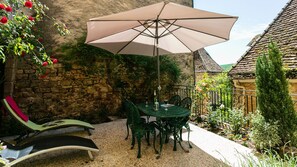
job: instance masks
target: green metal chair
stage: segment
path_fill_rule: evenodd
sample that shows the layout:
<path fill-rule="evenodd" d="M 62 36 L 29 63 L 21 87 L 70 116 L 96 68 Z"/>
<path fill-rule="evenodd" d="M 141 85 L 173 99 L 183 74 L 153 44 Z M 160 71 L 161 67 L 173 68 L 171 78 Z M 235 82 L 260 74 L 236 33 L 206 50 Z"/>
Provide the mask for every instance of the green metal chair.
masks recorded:
<path fill-rule="evenodd" d="M 178 105 L 179 106 L 181 101 L 181 97 L 179 95 L 175 95 L 171 97 L 168 101 L 169 105 L 170 104 Z"/>
<path fill-rule="evenodd" d="M 131 107 L 129 103 L 131 103 L 129 100 L 125 99 L 124 98 L 123 106 L 124 104 L 124 109 L 127 117 L 126 124 L 127 131 L 127 135 L 125 139 L 126 140 L 127 140 L 129 136 L 129 127 L 133 126 L 132 125 L 132 114 Z M 143 118 L 140 118 L 142 123 L 144 123 L 147 121 Z"/>
<path fill-rule="evenodd" d="M 190 110 L 191 110 L 192 101 L 190 97 L 187 97 L 182 100 L 181 101 L 179 106 L 184 107 L 182 108 L 186 108 Z"/>
<path fill-rule="evenodd" d="M 132 134 L 132 138 L 131 149 L 133 149 L 135 144 L 135 138 L 136 138 L 138 146 L 138 149 L 137 158 L 141 158 L 141 140 L 145 135 L 148 145 L 150 145 L 149 139 L 150 137 L 150 133 L 153 133 L 154 137 L 153 145 L 154 147 L 155 152 L 158 153 L 158 152 L 155 148 L 156 133 L 155 129 L 157 126 L 155 122 L 148 122 L 150 123 L 143 122 L 141 118 L 137 108 L 131 101 L 127 100 L 125 102 L 125 108 L 129 109 L 129 116 L 127 116 L 131 119 L 131 123 L 129 120 L 129 125 L 131 129 Z"/>
<path fill-rule="evenodd" d="M 180 123 L 178 123 L 178 127 L 180 130 L 180 139 L 182 142 L 182 130 L 184 126 L 187 130 L 188 134 L 188 143 L 190 148 L 192 148 L 192 146 L 191 146 L 189 141 L 190 133 L 190 127 L 188 123 L 189 117 L 183 117 L 185 118 L 181 118 L 178 122 Z M 191 110 L 192 100 L 190 97 L 187 97 L 183 99 L 180 104 L 181 107 Z"/>

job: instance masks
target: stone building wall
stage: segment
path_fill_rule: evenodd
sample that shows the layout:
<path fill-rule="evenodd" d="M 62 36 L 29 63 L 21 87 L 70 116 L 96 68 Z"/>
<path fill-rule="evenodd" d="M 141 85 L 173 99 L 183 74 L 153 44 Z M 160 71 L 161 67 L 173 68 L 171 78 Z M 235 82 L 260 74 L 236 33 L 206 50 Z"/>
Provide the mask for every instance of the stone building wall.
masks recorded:
<path fill-rule="evenodd" d="M 234 105 L 239 108 L 243 108 L 246 112 L 254 112 L 256 109 L 256 87 L 255 80 L 251 79 L 249 80 L 233 80 L 236 91 L 237 90 L 239 91 L 235 92 L 234 100 Z M 289 81 L 289 91 L 290 93 L 295 106 L 295 110 L 297 111 L 297 81 L 296 79 L 292 79 L 290 80 Z"/>
<path fill-rule="evenodd" d="M 54 119 L 61 118 L 73 118 L 82 116 L 91 117 L 94 115 L 106 114 L 111 115 L 115 114 L 120 110 L 121 104 L 121 96 L 119 91 L 113 88 L 109 82 L 108 75 L 106 71 L 109 61 L 103 59 L 97 62 L 104 69 L 102 74 L 86 75 L 83 68 L 74 64 L 72 70 L 66 71 L 62 61 L 47 69 L 47 76 L 43 78 L 35 75 L 35 69 L 31 65 L 17 61 L 15 70 L 7 64 L 5 74 L 16 75 L 7 81 L 5 88 L 5 95 L 12 95 L 20 106 L 23 111 L 29 115 L 31 119 L 39 120 L 42 118 Z M 65 37 L 61 37 L 48 25 L 52 24 L 49 20 L 45 19 L 42 25 L 39 25 L 43 32 L 44 45 L 54 54 L 56 50 L 60 48 L 63 44 L 70 42 L 75 42 L 75 39 L 80 37 L 86 33 L 86 23 L 88 19 L 131 9 L 162 1 L 152 0 L 153 1 L 144 0 L 119 0 L 117 1 L 103 0 L 98 1 L 88 0 L 81 1 L 77 0 L 59 0 L 51 1 L 41 0 L 50 8 L 48 15 L 56 18 L 64 22 L 70 30 L 71 34 Z M 174 0 L 171 2 L 176 2 L 185 5 L 192 6 L 192 0 Z M 183 56 L 183 59 L 189 59 L 185 62 L 191 61 L 191 56 Z M 188 66 L 188 71 L 192 70 L 192 66 Z M 182 68 L 186 65 L 181 64 Z M 184 62 L 182 59 L 178 62 Z M 187 68 L 182 69 L 187 71 Z"/>

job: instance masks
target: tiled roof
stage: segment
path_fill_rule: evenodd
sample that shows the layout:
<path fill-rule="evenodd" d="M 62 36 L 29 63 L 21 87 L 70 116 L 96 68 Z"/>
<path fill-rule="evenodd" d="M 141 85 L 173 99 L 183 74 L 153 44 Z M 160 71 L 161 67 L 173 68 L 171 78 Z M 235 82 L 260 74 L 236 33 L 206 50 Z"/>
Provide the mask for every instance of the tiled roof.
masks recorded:
<path fill-rule="evenodd" d="M 210 56 L 204 48 L 198 50 L 193 53 L 194 54 L 195 66 L 195 72 L 215 72 L 213 73 L 223 72 L 223 70 Z"/>
<path fill-rule="evenodd" d="M 252 44 L 250 49 L 240 58 L 234 67 L 230 70 L 229 74 L 232 78 L 237 79 L 241 78 L 245 79 L 250 78 L 255 78 L 255 72 L 256 60 L 259 55 L 266 50 L 270 39 L 277 43 L 277 44 L 284 56 L 283 57 L 284 66 L 290 69 L 297 69 L 297 0 L 290 0 L 274 20 L 258 39 Z"/>

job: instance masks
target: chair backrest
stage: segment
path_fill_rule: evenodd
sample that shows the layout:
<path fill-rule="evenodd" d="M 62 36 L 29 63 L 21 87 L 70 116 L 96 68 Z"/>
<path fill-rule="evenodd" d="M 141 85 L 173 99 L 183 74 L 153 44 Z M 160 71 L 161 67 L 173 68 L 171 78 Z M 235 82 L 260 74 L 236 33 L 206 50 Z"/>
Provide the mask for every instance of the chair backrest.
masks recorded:
<path fill-rule="evenodd" d="M 179 106 L 181 101 L 181 97 L 179 95 L 175 95 L 171 97 L 168 102 L 170 104 L 178 105 Z"/>
<path fill-rule="evenodd" d="M 190 97 L 187 97 L 183 99 L 180 104 L 181 107 L 186 108 L 190 110 L 191 109 L 192 101 Z"/>
<path fill-rule="evenodd" d="M 124 99 L 124 109 L 126 113 L 127 119 L 128 126 L 129 125 L 133 124 L 132 123 L 132 114 L 130 101 L 126 99 Z"/>
<path fill-rule="evenodd" d="M 128 124 L 133 125 L 135 127 L 136 127 L 141 124 L 141 120 L 140 115 L 137 108 L 134 104 L 134 103 L 128 100 L 125 100 L 125 109 L 127 112 L 127 118 Z"/>

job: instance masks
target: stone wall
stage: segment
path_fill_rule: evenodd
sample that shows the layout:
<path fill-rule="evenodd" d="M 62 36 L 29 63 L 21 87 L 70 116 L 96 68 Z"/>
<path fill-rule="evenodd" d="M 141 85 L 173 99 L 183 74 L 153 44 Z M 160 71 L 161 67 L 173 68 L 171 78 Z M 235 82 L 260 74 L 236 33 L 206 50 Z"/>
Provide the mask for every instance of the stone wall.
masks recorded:
<path fill-rule="evenodd" d="M 121 101 L 119 93 L 112 88 L 107 81 L 106 75 L 85 75 L 81 66 L 74 65 L 72 71 L 66 71 L 62 64 L 55 64 L 53 68 L 47 68 L 47 77 L 43 78 L 41 76 L 36 76 L 35 71 L 31 65 L 21 63 L 22 67 L 16 71 L 16 78 L 13 95 L 20 106 L 20 107 L 34 119 L 38 119 L 46 117 L 58 118 L 75 117 L 79 117 L 83 115 L 94 114 L 99 114 L 107 111 L 111 114 L 116 114 L 116 111 L 119 109 Z M 105 67 L 107 62 L 103 60 L 104 61 L 98 63 Z"/>
<path fill-rule="evenodd" d="M 86 75 L 83 68 L 74 64 L 71 71 L 66 71 L 62 61 L 52 67 L 47 68 L 47 77 L 35 76 L 35 69 L 29 64 L 22 62 L 16 62 L 16 68 L 10 68 L 13 66 L 8 66 L 9 62 L 7 64 L 5 74 L 16 75 L 5 85 L 5 95 L 12 95 L 20 106 L 23 111 L 29 115 L 31 119 L 39 120 L 43 118 L 53 119 L 62 118 L 91 117 L 94 115 L 98 116 L 104 114 L 113 115 L 120 111 L 121 103 L 121 96 L 119 91 L 111 86 L 106 70 L 109 60 L 103 59 L 97 62 L 103 69 L 103 74 Z M 44 45 L 54 54 L 56 49 L 58 49 L 65 43 L 71 42 L 80 37 L 86 32 L 86 22 L 91 18 L 119 12 L 154 3 L 159 1 L 155 0 L 151 1 L 145 0 L 120 0 L 116 1 L 104 0 L 97 1 L 91 0 L 86 0 L 82 1 L 76 0 L 61 0 L 51 1 L 41 0 L 50 8 L 48 15 L 56 18 L 64 22 L 70 30 L 71 34 L 65 37 L 60 37 L 55 31 L 48 26 L 51 22 L 45 19 L 42 25 L 39 25 L 43 32 Z M 180 56 L 183 58 L 177 58 L 179 62 L 187 62 L 187 64 L 180 63 L 184 71 L 192 71 L 191 56 Z M 175 0 L 174 2 L 190 6 L 192 5 L 192 0 Z M 185 72 L 184 78 L 189 77 L 189 72 Z"/>

